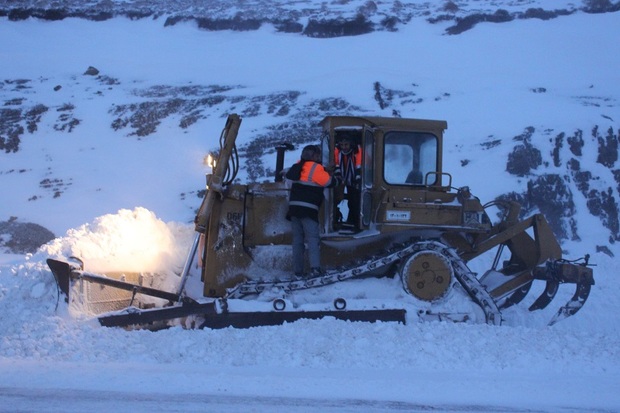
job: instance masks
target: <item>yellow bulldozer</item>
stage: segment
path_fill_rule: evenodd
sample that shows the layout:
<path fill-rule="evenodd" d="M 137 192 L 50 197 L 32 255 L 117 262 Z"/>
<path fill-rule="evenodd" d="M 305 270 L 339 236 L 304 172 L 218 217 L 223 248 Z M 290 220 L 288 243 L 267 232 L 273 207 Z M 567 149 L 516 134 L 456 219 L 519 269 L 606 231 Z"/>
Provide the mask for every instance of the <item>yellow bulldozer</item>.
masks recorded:
<path fill-rule="evenodd" d="M 544 308 L 554 299 L 560 284 L 575 284 L 575 293 L 548 323 L 553 324 L 576 313 L 585 304 L 594 281 L 588 255 L 572 262 L 562 257 L 562 250 L 546 219 L 540 213 L 521 220 L 518 203 L 494 201 L 484 205 L 466 187 L 452 188 L 452 176 L 443 170 L 442 157 L 446 121 L 379 117 L 329 116 L 322 120 L 320 142 L 323 165 L 331 164 L 340 142 L 345 139 L 359 148 L 362 157 L 356 189 L 345 196 L 360 211 L 345 222 L 340 219 L 347 203 L 335 197 L 334 189 L 324 189 L 325 200 L 319 212 L 322 272 L 307 278 L 292 275 L 291 227 L 285 218 L 291 185 L 283 176 L 285 154 L 294 147 L 289 143 L 278 144 L 274 182 L 234 184 L 240 162 L 235 144 L 242 118 L 232 113 L 220 136 L 220 146 L 211 175 L 207 175 L 206 192 L 195 219 L 196 233 L 175 292 L 164 291 L 144 285 L 139 274 L 96 274 L 86 271 L 81 260 L 47 260 L 66 301 L 91 302 L 102 326 L 161 328 L 183 320 L 184 325 L 198 328 L 243 327 L 280 324 L 306 318 L 334 317 L 342 320 L 408 322 L 427 319 L 502 324 L 504 309 L 522 302 L 535 282 L 544 282 L 541 295 L 529 306 L 530 312 Z M 190 297 L 184 289 L 194 263 L 199 264 L 203 291 L 202 297 Z M 490 267 L 476 274 L 468 264 L 484 256 Z M 162 305 L 145 305 L 141 297 L 157 297 Z M 496 223 L 491 222 L 490 207 L 497 211 Z"/>

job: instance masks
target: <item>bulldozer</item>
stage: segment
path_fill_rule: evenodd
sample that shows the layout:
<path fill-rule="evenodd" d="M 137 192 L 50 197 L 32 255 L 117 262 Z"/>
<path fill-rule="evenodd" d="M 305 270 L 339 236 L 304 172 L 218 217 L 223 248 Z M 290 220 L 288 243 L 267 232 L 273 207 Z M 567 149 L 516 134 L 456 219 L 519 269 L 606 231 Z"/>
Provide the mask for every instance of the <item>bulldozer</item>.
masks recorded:
<path fill-rule="evenodd" d="M 432 320 L 500 325 L 504 321 L 504 310 L 523 301 L 536 282 L 542 292 L 529 306 L 528 311 L 542 310 L 555 298 L 561 284 L 573 284 L 576 292 L 549 321 L 550 326 L 578 312 L 587 300 L 594 281 L 589 255 L 575 260 L 565 260 L 559 243 L 544 216 L 538 213 L 521 220 L 518 203 L 496 200 L 483 205 L 468 187 L 452 187 L 452 176 L 443 169 L 443 141 L 448 122 L 436 120 L 354 116 L 326 116 L 320 123 L 322 164 L 330 165 L 343 138 L 358 147 L 361 160 L 356 188 L 339 201 L 332 188 L 326 188 L 319 214 L 321 264 L 324 271 L 307 277 L 292 274 L 292 228 L 286 219 L 291 182 L 284 178 L 286 153 L 296 148 L 287 142 L 277 145 L 274 181 L 243 184 L 234 182 L 240 168 L 236 142 L 242 118 L 231 113 L 220 136 L 220 145 L 211 173 L 207 175 L 205 193 L 194 220 L 195 234 L 175 291 L 165 291 L 149 286 L 143 273 L 98 274 L 87 271 L 79 258 L 46 260 L 67 302 L 87 302 L 102 326 L 157 329 L 180 323 L 190 328 L 252 327 L 328 317 L 353 321 L 406 322 Z M 202 297 L 190 297 L 185 288 L 193 266 L 201 269 Z M 355 214 L 344 223 L 340 218 L 347 207 L 346 201 L 356 203 Z M 475 272 L 469 267 L 483 256 L 490 268 Z"/>

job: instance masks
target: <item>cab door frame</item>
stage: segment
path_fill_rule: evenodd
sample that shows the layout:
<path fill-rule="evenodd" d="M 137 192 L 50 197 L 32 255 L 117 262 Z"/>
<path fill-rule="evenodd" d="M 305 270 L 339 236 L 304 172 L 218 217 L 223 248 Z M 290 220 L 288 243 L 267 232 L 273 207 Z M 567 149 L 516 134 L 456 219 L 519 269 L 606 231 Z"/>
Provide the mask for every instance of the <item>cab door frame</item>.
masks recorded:
<path fill-rule="evenodd" d="M 361 144 L 362 150 L 361 183 L 360 194 L 360 208 L 359 227 L 366 230 L 370 225 L 372 221 L 372 191 L 374 186 L 375 164 L 374 166 L 375 154 L 375 138 L 373 129 L 365 125 L 362 132 L 362 140 Z"/>

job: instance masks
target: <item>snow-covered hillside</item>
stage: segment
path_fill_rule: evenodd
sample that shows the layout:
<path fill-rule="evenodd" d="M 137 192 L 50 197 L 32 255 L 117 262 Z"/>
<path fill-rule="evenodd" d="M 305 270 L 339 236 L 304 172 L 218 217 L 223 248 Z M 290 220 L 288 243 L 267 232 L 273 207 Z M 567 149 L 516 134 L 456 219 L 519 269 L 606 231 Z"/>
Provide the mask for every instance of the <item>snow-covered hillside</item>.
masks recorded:
<path fill-rule="evenodd" d="M 467 1 L 433 4 L 365 2 L 335 2 L 333 8 L 311 1 L 275 3 L 302 25 L 302 31 L 282 31 L 268 16 L 266 7 L 259 7 L 261 24 L 253 30 L 207 30 L 191 18 L 165 25 L 166 17 L 183 15 L 177 8 L 133 20 L 127 13 L 99 21 L 77 18 L 43 20 L 0 13 L 0 150 L 0 411 L 78 411 L 94 406 L 103 411 L 115 405 L 142 412 L 158 405 L 174 412 L 213 409 L 305 411 L 620 411 L 618 284 L 616 274 L 620 180 L 618 157 L 620 102 L 619 14 L 612 2 L 558 2 L 554 10 L 569 10 L 550 19 L 515 17 L 545 6 L 537 1 L 499 2 Z M 447 119 L 445 169 L 452 173 L 454 186 L 467 186 L 483 201 L 504 197 L 520 200 L 526 213 L 544 212 L 570 258 L 591 253 L 596 282 L 590 298 L 579 314 L 549 329 L 543 324 L 555 310 L 520 318 L 522 308 L 510 309 L 514 322 L 502 327 L 437 323 L 401 325 L 303 321 L 285 326 L 244 330 L 188 331 L 178 328 L 157 332 L 110 330 L 70 315 L 44 262 L 48 256 L 77 254 L 94 264 L 127 264 L 144 270 L 153 259 L 168 267 L 180 266 L 192 237 L 192 223 L 208 168 L 203 161 L 208 152 L 215 150 L 227 113 L 240 113 L 241 182 L 270 180 L 274 165 L 273 144 L 287 139 L 298 146 L 317 141 L 317 124 L 325 115 L 346 114 Z M 357 16 L 362 6 L 375 26 L 367 34 L 324 38 L 303 33 L 313 19 Z M 503 16 L 514 16 L 500 24 L 482 22 L 455 36 L 447 30 L 470 15 Z M 107 2 L 113 9 L 147 7 L 139 2 Z M 596 4 L 606 4 L 608 13 L 585 13 Z M 229 3 L 220 3 L 222 16 L 235 15 Z M 395 16 L 399 23 L 390 29 L 379 22 Z M 23 2 L 23 9 L 46 7 L 40 2 Z M 191 279 L 190 291 L 200 295 L 199 280 Z M 14 2 L 0 2 L 0 10 L 16 9 Z M 564 302 L 573 291 L 563 291 L 556 302 Z M 183 8 L 184 2 L 166 2 L 169 7 Z"/>

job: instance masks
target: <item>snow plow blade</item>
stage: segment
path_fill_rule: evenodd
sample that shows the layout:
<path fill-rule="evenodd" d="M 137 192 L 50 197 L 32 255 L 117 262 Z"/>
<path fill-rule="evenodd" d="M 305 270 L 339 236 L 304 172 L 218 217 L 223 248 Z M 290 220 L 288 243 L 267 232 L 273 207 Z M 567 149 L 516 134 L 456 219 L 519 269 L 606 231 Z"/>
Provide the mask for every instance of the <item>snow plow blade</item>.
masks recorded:
<path fill-rule="evenodd" d="M 381 321 L 405 323 L 406 311 L 401 309 L 385 310 L 327 311 L 237 312 L 226 312 L 218 313 L 215 302 L 207 303 L 187 303 L 181 306 L 144 310 L 128 309 L 125 313 L 102 316 L 98 318 L 101 325 L 107 327 L 125 327 L 136 326 L 147 328 L 158 325 L 154 323 L 192 316 L 196 316 L 203 320 L 195 328 L 204 329 L 202 328 L 219 329 L 228 327 L 241 328 L 247 328 L 263 326 L 274 326 L 289 323 L 303 319 L 310 319 L 317 320 L 326 317 L 332 317 L 338 320 L 372 322 Z"/>
<path fill-rule="evenodd" d="M 68 303 L 72 282 L 80 280 L 129 291 L 134 295 L 141 294 L 164 299 L 177 304 L 166 307 L 146 309 L 130 307 L 120 311 L 99 316 L 98 321 L 103 327 L 139 327 L 149 329 L 159 329 L 169 327 L 165 322 L 176 319 L 195 317 L 199 320 L 192 328 L 209 328 L 216 329 L 229 327 L 244 328 L 279 325 L 303 319 L 321 319 L 325 317 L 332 317 L 338 320 L 371 322 L 382 321 L 406 323 L 406 311 L 402 309 L 299 311 L 229 312 L 225 299 L 201 303 L 187 297 L 181 297 L 177 294 L 122 281 L 83 271 L 67 262 L 48 258 L 47 263 L 55 278 L 58 286 Z"/>
<path fill-rule="evenodd" d="M 393 309 L 391 310 L 357 310 L 353 311 L 349 310 L 343 311 L 336 310 L 328 311 L 299 311 L 267 312 L 239 313 L 223 313 L 207 317 L 200 328 L 207 328 L 216 329 L 228 327 L 243 328 L 247 328 L 259 326 L 271 326 L 280 325 L 304 319 L 318 320 L 327 317 L 332 317 L 339 320 L 348 321 L 375 322 L 379 321 L 388 322 L 398 322 L 402 324 L 406 324 L 406 311 L 401 309 Z"/>

